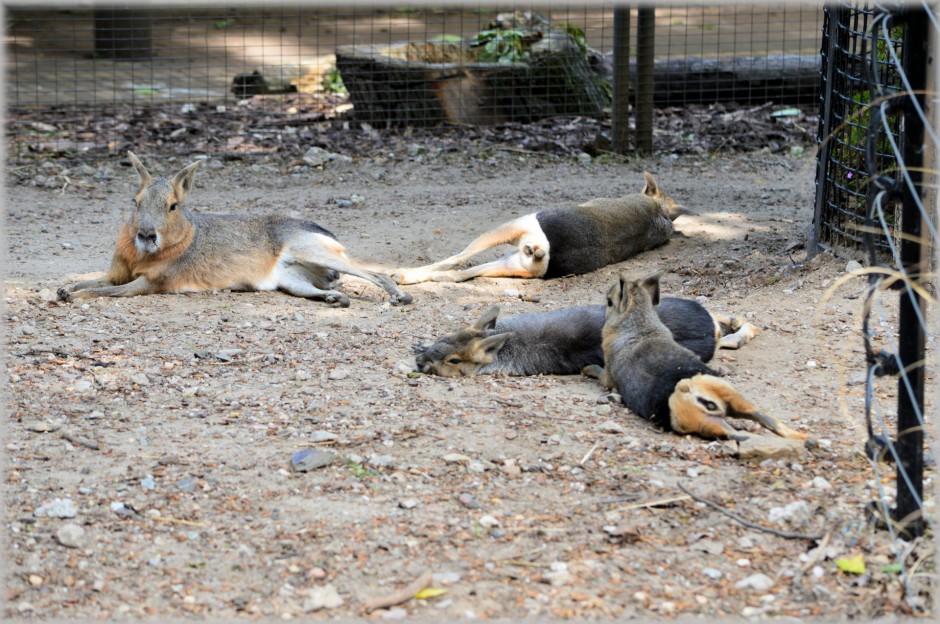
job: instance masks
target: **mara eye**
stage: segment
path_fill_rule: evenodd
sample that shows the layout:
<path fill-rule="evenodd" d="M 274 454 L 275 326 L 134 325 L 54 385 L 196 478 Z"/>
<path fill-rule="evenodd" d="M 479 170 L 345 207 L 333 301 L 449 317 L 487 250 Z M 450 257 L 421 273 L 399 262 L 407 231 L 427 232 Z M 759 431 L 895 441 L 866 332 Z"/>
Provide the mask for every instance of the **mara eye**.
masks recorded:
<path fill-rule="evenodd" d="M 170 205 L 169 210 L 172 211 L 176 210 L 176 209 L 178 205 L 177 203 L 174 203 Z"/>
<path fill-rule="evenodd" d="M 452 357 L 446 361 L 450 364 L 456 365 L 462 363 L 461 359 L 456 357 Z"/>
<path fill-rule="evenodd" d="M 609 296 L 607 299 L 607 305 L 608 307 L 612 307 L 613 306 L 613 302 L 611 298 Z"/>
<path fill-rule="evenodd" d="M 718 407 L 716 403 L 710 400 L 702 398 L 698 398 L 698 402 L 705 407 L 706 410 L 711 411 L 717 411 Z"/>

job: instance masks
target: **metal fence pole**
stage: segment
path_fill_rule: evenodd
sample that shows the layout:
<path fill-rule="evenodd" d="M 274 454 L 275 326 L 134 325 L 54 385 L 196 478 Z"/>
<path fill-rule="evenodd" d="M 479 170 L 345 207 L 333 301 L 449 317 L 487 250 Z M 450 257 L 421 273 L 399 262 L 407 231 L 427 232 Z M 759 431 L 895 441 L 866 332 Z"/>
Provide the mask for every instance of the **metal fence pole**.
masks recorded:
<path fill-rule="evenodd" d="M 648 155 L 652 153 L 653 147 L 653 111 L 655 36 L 655 7 L 643 6 L 638 9 L 637 18 L 637 58 L 636 67 L 637 77 L 636 102 L 636 148 L 638 153 Z"/>
<path fill-rule="evenodd" d="M 822 61 L 820 99 L 820 115 L 817 141 L 818 145 L 816 183 L 815 211 L 807 242 L 807 260 L 813 257 L 821 251 L 820 243 L 821 222 L 828 191 L 830 139 L 832 127 L 833 82 L 836 63 L 835 56 L 838 45 L 838 31 L 845 12 L 844 7 L 831 5 L 824 8 L 824 34 L 821 49 Z"/>
<path fill-rule="evenodd" d="M 904 289 L 900 296 L 898 357 L 902 366 L 898 395 L 898 427 L 897 504 L 894 515 L 904 536 L 912 539 L 924 533 L 923 511 L 921 504 L 923 498 L 924 388 L 925 329 L 919 321 L 926 313 L 920 296 L 912 289 Z M 904 104 L 905 129 L 902 140 L 902 151 L 905 168 L 915 188 L 903 184 L 901 229 L 903 233 L 900 254 L 903 267 L 909 279 L 919 283 L 929 270 L 921 242 L 923 218 L 916 199 L 922 195 L 924 140 L 924 125 L 914 106 L 915 97 L 924 110 L 925 99 L 922 91 L 926 87 L 928 27 L 929 21 L 923 9 L 911 9 L 905 12 L 906 24 L 902 55 L 902 65 L 914 92 L 909 94 Z"/>
<path fill-rule="evenodd" d="M 624 154 L 628 151 L 630 135 L 629 116 L 630 66 L 629 68 L 630 44 L 630 8 L 626 5 L 617 5 L 614 9 L 614 41 L 613 45 L 614 61 L 612 116 L 612 143 L 614 151 L 619 154 Z"/>

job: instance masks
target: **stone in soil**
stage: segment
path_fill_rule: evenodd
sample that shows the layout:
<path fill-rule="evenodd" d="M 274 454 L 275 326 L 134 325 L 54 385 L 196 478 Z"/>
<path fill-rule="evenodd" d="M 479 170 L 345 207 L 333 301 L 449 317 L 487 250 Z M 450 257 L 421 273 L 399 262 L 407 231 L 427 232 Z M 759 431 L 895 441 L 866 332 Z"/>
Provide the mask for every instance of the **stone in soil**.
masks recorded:
<path fill-rule="evenodd" d="M 773 587 L 774 581 L 766 575 L 759 573 L 746 577 L 734 585 L 735 589 L 751 589 L 757 591 L 764 592 Z"/>
<path fill-rule="evenodd" d="M 305 472 L 328 466 L 334 462 L 336 455 L 333 453 L 316 449 L 304 449 L 293 453 L 291 460 L 291 466 L 295 472 Z"/>
<path fill-rule="evenodd" d="M 55 499 L 38 507 L 34 512 L 34 517 L 67 518 L 72 518 L 76 516 L 77 512 L 77 508 L 74 502 L 70 499 Z"/>
<path fill-rule="evenodd" d="M 762 461 L 766 459 L 800 459 L 805 453 L 805 441 L 773 436 L 750 436 L 738 443 L 738 459 L 753 461 Z"/>
<path fill-rule="evenodd" d="M 60 527 L 56 532 L 56 539 L 63 546 L 71 548 L 80 548 L 84 543 L 85 532 L 83 528 L 73 523 L 69 523 Z"/>
<path fill-rule="evenodd" d="M 333 609 L 342 605 L 344 601 L 332 584 L 315 587 L 311 589 L 308 597 L 303 604 L 303 609 L 305 613 L 327 609 Z"/>

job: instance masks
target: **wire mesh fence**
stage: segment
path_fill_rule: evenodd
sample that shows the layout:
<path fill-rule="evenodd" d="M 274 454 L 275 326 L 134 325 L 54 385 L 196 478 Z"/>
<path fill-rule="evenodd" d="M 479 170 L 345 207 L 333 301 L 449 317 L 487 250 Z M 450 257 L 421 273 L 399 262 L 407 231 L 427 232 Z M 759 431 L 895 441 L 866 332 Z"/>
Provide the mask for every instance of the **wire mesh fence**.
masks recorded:
<path fill-rule="evenodd" d="M 293 6 L 199 10 L 141 8 L 11 10 L 6 13 L 7 103 L 14 115 L 37 108 L 78 110 L 104 106 L 150 106 L 172 103 L 215 112 L 245 101 L 276 113 L 342 115 L 377 125 L 405 127 L 535 121 L 552 115 L 598 117 L 608 114 L 611 97 L 613 30 L 613 4 L 591 5 L 474 5 L 441 7 Z M 662 7 L 655 10 L 656 101 L 660 106 L 731 100 L 742 102 L 813 102 L 818 90 L 818 39 L 820 12 L 814 7 L 795 5 L 735 5 L 710 7 Z"/>
<path fill-rule="evenodd" d="M 926 6 L 889 9 L 879 6 L 839 4 L 827 7 L 824 31 L 821 107 L 814 244 L 844 253 L 860 253 L 868 266 L 857 273 L 868 277 L 861 328 L 867 369 L 865 384 L 866 453 L 872 461 L 874 499 L 868 506 L 869 518 L 896 537 L 911 540 L 925 533 L 928 519 L 924 496 L 924 447 L 931 439 L 924 393 L 927 365 L 925 345 L 932 337 L 926 314 L 933 278 L 931 256 L 937 241 L 935 187 L 927 182 L 935 174 L 923 157 L 939 147 L 936 130 L 925 112 L 937 106 L 937 94 L 926 92 L 928 41 L 940 34 L 936 13 Z M 905 587 L 910 591 L 913 575 L 907 555 L 911 550 L 898 538 L 895 547 Z M 885 486 L 883 461 L 896 463 L 896 488 Z M 888 404 L 878 390 L 897 384 L 897 409 Z M 896 309 L 887 295 L 894 290 L 900 294 Z"/>

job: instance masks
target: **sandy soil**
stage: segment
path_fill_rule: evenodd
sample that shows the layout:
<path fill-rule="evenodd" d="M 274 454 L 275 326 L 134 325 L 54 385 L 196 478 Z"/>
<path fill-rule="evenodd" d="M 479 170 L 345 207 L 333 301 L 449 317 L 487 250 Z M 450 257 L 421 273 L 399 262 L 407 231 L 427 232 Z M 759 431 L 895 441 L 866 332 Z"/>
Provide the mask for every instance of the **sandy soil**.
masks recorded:
<path fill-rule="evenodd" d="M 391 307 L 383 291 L 355 277 L 343 280 L 353 304 L 344 310 L 278 293 L 216 293 L 63 303 L 53 302 L 55 288 L 107 267 L 113 237 L 137 184 L 131 169 L 113 160 L 73 167 L 67 189 L 33 187 L 28 176 L 10 178 L 7 219 L 10 262 L 5 290 L 9 403 L 4 521 L 9 617 L 297 617 L 320 608 L 319 616 L 363 616 L 365 601 L 393 593 L 429 570 L 442 594 L 374 611 L 370 617 L 456 618 L 721 616 L 867 617 L 904 612 L 901 584 L 884 566 L 897 561 L 891 536 L 866 525 L 862 505 L 894 487 L 893 467 L 876 474 L 860 452 L 864 442 L 860 279 L 829 291 L 846 272 L 846 261 L 824 253 L 809 261 L 800 247 L 813 214 L 813 158 L 763 154 L 667 157 L 608 164 L 494 149 L 485 154 L 396 152 L 315 169 L 275 160 L 208 163 L 199 174 L 190 207 L 205 211 L 243 213 L 282 212 L 312 218 L 338 235 L 352 255 L 392 267 L 448 256 L 489 225 L 539 209 L 640 190 L 643 168 L 697 215 L 678 219 L 678 234 L 666 246 L 588 275 L 551 281 L 496 279 L 405 287 L 416 298 L 411 306 Z M 506 315 L 600 301 L 618 272 L 640 275 L 661 269 L 665 294 L 699 298 L 712 311 L 744 315 L 762 330 L 755 342 L 719 357 L 735 385 L 765 409 L 818 441 L 796 457 L 750 463 L 734 456 L 732 446 L 663 433 L 621 407 L 598 402 L 605 392 L 591 379 L 574 377 L 448 379 L 408 375 L 412 345 L 468 323 L 496 302 Z M 759 524 L 782 531 L 822 534 L 821 539 L 790 539 L 745 526 L 682 493 L 679 484 Z M 291 471 L 292 454 L 307 447 L 335 452 L 333 464 L 308 472 Z M 75 518 L 36 517 L 35 511 L 53 499 L 71 499 Z M 869 570 L 862 576 L 841 572 L 834 560 L 862 554 Z M 889 418 L 894 412 L 893 383 L 879 384 L 878 399 Z M 925 609 L 926 577 L 912 580 L 914 609 Z M 152 169 L 167 173 L 186 161 L 162 162 L 140 152 Z M 771 511 L 793 503 L 799 509 L 787 521 Z M 931 547 L 921 543 L 907 553 L 910 566 Z M 890 295 L 885 306 L 891 332 L 897 324 Z"/>

